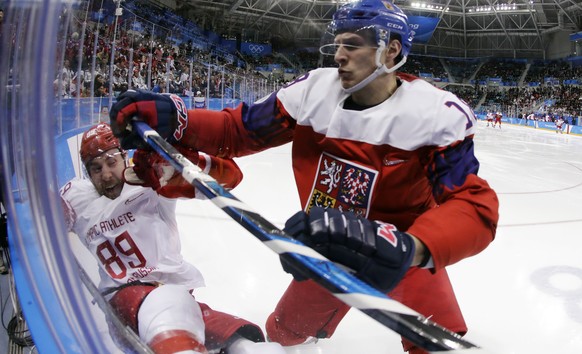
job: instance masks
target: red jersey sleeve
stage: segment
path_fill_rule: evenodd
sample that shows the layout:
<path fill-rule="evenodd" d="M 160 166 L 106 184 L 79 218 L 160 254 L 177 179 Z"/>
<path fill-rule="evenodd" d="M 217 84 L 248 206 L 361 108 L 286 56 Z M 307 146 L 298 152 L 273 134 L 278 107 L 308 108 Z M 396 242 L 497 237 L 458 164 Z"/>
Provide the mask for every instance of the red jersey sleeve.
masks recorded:
<path fill-rule="evenodd" d="M 216 156 L 229 158 L 243 156 L 258 152 L 268 148 L 281 145 L 291 141 L 293 137 L 293 129 L 296 123 L 285 110 L 276 96 L 275 92 L 265 99 L 249 106 L 243 103 L 234 109 L 227 108 L 221 111 L 214 111 L 198 109 L 188 111 L 188 120 L 182 137 L 179 143 Z"/>
<path fill-rule="evenodd" d="M 409 233 L 419 238 L 427 247 L 432 255 L 435 269 L 439 269 L 480 252 L 487 247 L 494 238 L 499 217 L 498 212 L 499 203 L 496 193 L 491 189 L 486 181 L 477 176 L 479 165 L 473 153 L 473 141 L 472 136 L 468 136 L 462 141 L 449 146 L 438 148 L 434 150 L 427 168 L 427 174 L 433 185 L 433 193 L 437 206 L 420 215 L 408 229 Z"/>

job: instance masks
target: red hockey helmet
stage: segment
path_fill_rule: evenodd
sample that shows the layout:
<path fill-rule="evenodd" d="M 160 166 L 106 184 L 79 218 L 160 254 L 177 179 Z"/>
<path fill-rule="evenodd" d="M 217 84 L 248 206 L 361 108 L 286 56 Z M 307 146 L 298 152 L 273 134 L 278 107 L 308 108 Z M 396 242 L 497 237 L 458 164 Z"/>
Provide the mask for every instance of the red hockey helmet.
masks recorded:
<path fill-rule="evenodd" d="M 122 149 L 118 139 L 114 135 L 108 123 L 99 123 L 88 130 L 83 134 L 81 143 L 80 152 L 81 159 L 85 167 L 92 160 L 107 151 L 116 148 L 123 152 L 124 150 Z"/>

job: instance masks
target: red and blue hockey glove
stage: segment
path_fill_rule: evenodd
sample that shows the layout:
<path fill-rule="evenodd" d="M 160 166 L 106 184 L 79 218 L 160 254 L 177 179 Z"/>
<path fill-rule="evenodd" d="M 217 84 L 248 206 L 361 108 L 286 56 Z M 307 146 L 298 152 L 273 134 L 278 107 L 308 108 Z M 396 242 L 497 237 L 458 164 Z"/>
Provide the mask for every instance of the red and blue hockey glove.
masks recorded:
<path fill-rule="evenodd" d="M 180 135 L 187 124 L 187 107 L 179 96 L 172 94 L 159 94 L 144 90 L 128 90 L 117 97 L 117 102 L 111 107 L 110 114 L 110 124 L 114 133 L 120 140 L 122 147 L 126 149 L 131 149 L 145 147 L 141 138 L 135 133 L 131 133 L 131 120 L 138 119 L 144 122 L 154 129 L 165 139 L 171 141 L 176 141 L 180 139 Z"/>
<path fill-rule="evenodd" d="M 415 250 L 414 242 L 411 236 L 404 232 L 398 231 L 394 225 L 369 220 L 362 218 L 351 212 L 343 212 L 337 209 L 326 209 L 318 207 L 313 207 L 308 215 L 302 211 L 297 213 L 286 222 L 284 230 L 289 234 L 332 261 L 352 269 L 357 277 L 384 292 L 390 292 L 401 280 L 413 261 Z M 282 262 L 283 268 L 295 276 L 297 280 L 303 280 L 286 262 Z"/>

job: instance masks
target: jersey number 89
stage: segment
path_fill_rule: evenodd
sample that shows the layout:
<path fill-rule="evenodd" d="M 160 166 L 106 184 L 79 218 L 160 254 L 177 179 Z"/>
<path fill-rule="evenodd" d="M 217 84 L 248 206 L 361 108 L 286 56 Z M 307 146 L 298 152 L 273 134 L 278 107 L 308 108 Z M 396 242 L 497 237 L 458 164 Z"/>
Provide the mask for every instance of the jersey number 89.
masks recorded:
<path fill-rule="evenodd" d="M 132 268 L 139 268 L 145 266 L 146 261 L 143 255 L 127 231 L 126 231 L 115 238 L 113 244 L 108 240 L 98 245 L 96 252 L 98 258 L 104 266 L 110 276 L 115 279 L 122 279 L 126 277 L 128 266 Z M 134 260 L 127 262 L 127 267 L 126 265 L 119 256 L 119 254 L 128 257 L 135 256 L 140 263 L 136 263 Z"/>

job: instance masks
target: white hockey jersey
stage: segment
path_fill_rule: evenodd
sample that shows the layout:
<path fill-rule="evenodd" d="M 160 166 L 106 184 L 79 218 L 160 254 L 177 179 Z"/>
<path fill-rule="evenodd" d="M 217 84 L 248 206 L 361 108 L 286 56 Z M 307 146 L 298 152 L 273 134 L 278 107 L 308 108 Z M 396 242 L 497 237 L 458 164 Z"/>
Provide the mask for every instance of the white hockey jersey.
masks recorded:
<path fill-rule="evenodd" d="M 179 235 L 175 215 L 176 200 L 159 196 L 154 190 L 138 186 L 124 185 L 121 195 L 114 200 L 98 194 L 89 179 L 73 179 L 61 188 L 61 192 L 68 228 L 78 236 L 82 242 L 95 257 L 99 266 L 100 281 L 99 288 L 103 290 L 135 281 L 185 285 L 190 289 L 204 286 L 203 276 L 197 268 L 183 260 Z"/>

